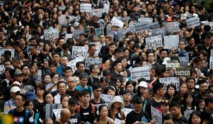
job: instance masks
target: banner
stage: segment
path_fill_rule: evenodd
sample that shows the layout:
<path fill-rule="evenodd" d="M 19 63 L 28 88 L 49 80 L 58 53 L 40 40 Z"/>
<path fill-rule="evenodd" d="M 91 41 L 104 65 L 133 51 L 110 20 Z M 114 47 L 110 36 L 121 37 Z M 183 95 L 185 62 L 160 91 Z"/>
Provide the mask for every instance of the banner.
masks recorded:
<path fill-rule="evenodd" d="M 76 65 L 77 62 L 84 61 L 84 58 L 82 57 L 78 57 L 72 60 L 67 63 L 67 66 L 71 67 L 73 72 L 75 72 L 77 70 Z"/>
<path fill-rule="evenodd" d="M 188 28 L 192 28 L 198 26 L 200 26 L 200 19 L 197 17 L 192 17 L 194 18 L 186 19 L 187 26 Z"/>
<path fill-rule="evenodd" d="M 176 68 L 177 74 L 177 76 L 181 76 L 190 77 L 190 69 L 188 68 Z"/>
<path fill-rule="evenodd" d="M 156 29 L 160 28 L 160 26 L 159 22 L 154 22 L 149 24 L 149 29 Z"/>
<path fill-rule="evenodd" d="M 57 29 L 49 28 L 51 29 L 48 29 L 44 30 L 44 36 L 45 40 L 48 40 L 54 38 L 58 38 L 59 37 L 59 33 Z"/>
<path fill-rule="evenodd" d="M 124 22 L 123 22 L 115 17 L 113 17 L 111 21 L 112 25 L 112 26 L 116 26 L 120 28 L 123 28 Z"/>
<path fill-rule="evenodd" d="M 93 64 L 97 64 L 99 67 L 100 69 L 102 62 L 102 58 L 86 58 L 85 61 L 85 69 L 89 70 L 90 65 Z"/>
<path fill-rule="evenodd" d="M 174 48 L 178 48 L 179 44 L 179 35 L 172 35 L 168 36 L 164 36 L 164 48 L 167 49 L 171 49 L 173 47 Z"/>
<path fill-rule="evenodd" d="M 136 22 L 138 23 L 133 23 L 135 31 L 135 32 L 139 33 L 140 31 L 144 31 L 149 30 L 149 24 L 146 22 Z"/>
<path fill-rule="evenodd" d="M 162 112 L 158 110 L 152 106 L 151 107 L 151 112 L 152 120 L 158 124 L 162 124 L 162 120 L 163 122 L 162 117 Z"/>
<path fill-rule="evenodd" d="M 138 21 L 141 22 L 152 23 L 153 22 L 153 18 L 139 18 Z"/>
<path fill-rule="evenodd" d="M 145 78 L 146 80 L 150 80 L 150 72 L 149 74 L 150 67 L 146 66 L 147 67 L 141 67 L 131 68 L 130 71 L 133 82 L 134 81 L 138 80 L 136 79 Z"/>
<path fill-rule="evenodd" d="M 92 8 L 92 4 L 91 4 L 84 3 L 80 4 L 80 12 L 90 12 Z"/>
<path fill-rule="evenodd" d="M 164 24 L 166 29 L 166 32 L 169 33 L 179 32 L 180 31 L 179 22 L 168 22 Z"/>
<path fill-rule="evenodd" d="M 159 78 L 159 82 L 162 83 L 167 87 L 167 85 L 172 84 L 174 84 L 176 88 L 176 91 L 179 91 L 180 85 L 179 77 L 168 77 L 166 78 Z"/>
<path fill-rule="evenodd" d="M 163 44 L 161 35 L 159 35 L 155 36 L 149 37 L 145 39 L 146 41 L 146 45 L 148 49 L 153 49 L 154 47 L 158 48 L 156 47 L 163 47 Z"/>

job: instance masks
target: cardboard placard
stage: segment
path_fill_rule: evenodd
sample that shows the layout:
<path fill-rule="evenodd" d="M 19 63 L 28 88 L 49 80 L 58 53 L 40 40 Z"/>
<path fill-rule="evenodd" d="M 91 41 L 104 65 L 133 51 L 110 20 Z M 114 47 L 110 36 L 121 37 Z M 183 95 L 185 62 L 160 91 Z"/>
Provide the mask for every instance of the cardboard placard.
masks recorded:
<path fill-rule="evenodd" d="M 71 67 L 73 72 L 75 72 L 77 70 L 76 65 L 77 62 L 84 61 L 84 58 L 82 57 L 78 57 L 72 60 L 67 63 L 67 66 Z"/>
<path fill-rule="evenodd" d="M 152 120 L 158 124 L 162 124 L 162 112 L 158 110 L 152 106 L 151 105 L 151 110 Z"/>
<path fill-rule="evenodd" d="M 110 95 L 105 94 L 101 94 L 101 95 L 100 99 L 101 97 L 105 102 L 107 104 L 111 103 L 112 99 L 112 96 Z"/>
<path fill-rule="evenodd" d="M 168 22 L 164 24 L 166 29 L 166 32 L 169 33 L 179 32 L 180 31 L 180 27 L 179 22 Z"/>
<path fill-rule="evenodd" d="M 166 29 L 164 28 L 159 28 L 157 29 L 151 29 L 152 33 L 152 36 L 161 35 L 163 38 L 166 34 Z"/>
<path fill-rule="evenodd" d="M 77 30 L 75 29 L 73 33 L 73 36 L 71 37 L 78 39 L 80 39 L 80 34 L 85 33 L 85 30 Z"/>
<path fill-rule="evenodd" d="M 116 26 L 120 28 L 123 28 L 124 22 L 123 22 L 115 17 L 113 17 L 111 21 L 112 25 L 112 26 Z"/>
<path fill-rule="evenodd" d="M 12 59 L 15 55 L 15 49 L 6 49 L 2 48 L 4 49 L 0 49 L 0 56 L 2 56 L 5 52 L 6 51 L 10 51 L 11 53 L 11 57 Z"/>
<path fill-rule="evenodd" d="M 188 28 L 192 28 L 198 26 L 200 26 L 200 19 L 197 17 L 192 17 L 194 18 L 186 19 L 187 26 Z"/>
<path fill-rule="evenodd" d="M 51 29 L 48 29 L 44 30 L 44 36 L 45 40 L 49 40 L 54 38 L 58 38 L 59 37 L 59 33 L 57 29 L 49 28 Z"/>
<path fill-rule="evenodd" d="M 154 22 L 149 24 L 149 29 L 156 29 L 160 28 L 160 26 L 159 22 Z"/>
<path fill-rule="evenodd" d="M 167 87 L 168 84 L 174 84 L 176 86 L 176 90 L 179 91 L 180 85 L 179 77 L 169 77 L 165 78 L 159 78 L 159 82 L 162 83 Z"/>
<path fill-rule="evenodd" d="M 83 4 L 80 4 L 80 12 L 90 12 L 92 8 L 92 4 L 85 3 L 81 3 Z"/>
<path fill-rule="evenodd" d="M 99 65 L 99 69 L 101 66 L 102 62 L 102 58 L 86 58 L 85 61 L 85 68 L 89 70 L 89 68 L 91 64 L 95 64 Z"/>
<path fill-rule="evenodd" d="M 159 35 L 155 36 L 149 37 L 145 39 L 146 41 L 146 45 L 148 49 L 153 49 L 154 47 L 158 48 L 156 47 L 163 47 L 163 44 L 161 35 Z"/>
<path fill-rule="evenodd" d="M 180 67 L 187 67 L 189 62 L 189 57 L 187 56 L 183 56 L 185 57 L 179 57 L 180 63 Z"/>
<path fill-rule="evenodd" d="M 150 67 L 146 66 L 147 67 L 141 67 L 131 68 L 130 71 L 133 82 L 134 81 L 138 80 L 136 79 L 145 78 L 146 80 L 150 80 L 150 72 L 149 74 Z"/>
<path fill-rule="evenodd" d="M 179 35 L 172 35 L 168 36 L 164 36 L 164 48 L 167 49 L 171 49 L 173 47 L 174 48 L 178 48 L 179 44 Z"/>
<path fill-rule="evenodd" d="M 168 61 L 166 65 L 166 67 L 167 69 L 172 68 L 179 68 L 180 67 L 180 63 L 176 62 L 174 62 Z"/>
<path fill-rule="evenodd" d="M 181 76 L 190 77 L 190 69 L 188 68 L 176 68 L 177 74 L 177 76 Z"/>
<path fill-rule="evenodd" d="M 153 18 L 139 18 L 138 21 L 141 22 L 152 23 L 153 22 Z"/>
<path fill-rule="evenodd" d="M 136 22 L 138 23 L 133 23 L 135 31 L 135 32 L 139 33 L 140 31 L 144 31 L 149 30 L 149 24 L 146 22 Z"/>

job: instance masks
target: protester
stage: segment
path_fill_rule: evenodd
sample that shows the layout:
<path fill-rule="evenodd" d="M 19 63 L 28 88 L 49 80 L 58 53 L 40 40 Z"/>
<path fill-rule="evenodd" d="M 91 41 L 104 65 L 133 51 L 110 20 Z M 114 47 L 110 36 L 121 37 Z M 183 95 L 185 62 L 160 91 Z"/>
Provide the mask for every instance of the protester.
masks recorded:
<path fill-rule="evenodd" d="M 27 100 L 33 101 L 34 107 L 39 115 L 39 122 L 44 123 L 91 123 L 125 123 L 145 123 L 143 122 L 156 123 L 175 124 L 180 121 L 185 123 L 185 118 L 188 119 L 190 114 L 194 112 L 200 111 L 202 115 L 212 113 L 213 82 L 212 78 L 213 58 L 213 0 L 207 0 L 94 0 L 0 0 L 0 6 L 0 103 L 0 107 L 5 114 L 17 107 L 15 99 L 20 94 L 24 94 Z M 147 121 L 141 122 L 141 118 L 136 119 L 134 122 L 124 116 L 135 111 L 148 114 Z M 211 122 L 211 116 L 201 117 L 201 122 Z M 97 111 L 102 104 L 109 106 L 100 108 L 100 119 Z M 192 118 L 187 121 L 194 124 L 194 114 Z M 58 117 L 65 112 L 70 116 Z M 136 98 L 140 98 L 140 104 L 134 102 Z M 134 106 L 139 106 L 142 110 L 135 110 Z M 80 110 L 72 108 L 79 105 Z M 72 102 L 67 104 L 71 96 Z M 109 116 L 105 116 L 108 109 Z M 17 121 L 16 116 L 12 120 Z M 167 115 L 170 113 L 173 117 Z"/>

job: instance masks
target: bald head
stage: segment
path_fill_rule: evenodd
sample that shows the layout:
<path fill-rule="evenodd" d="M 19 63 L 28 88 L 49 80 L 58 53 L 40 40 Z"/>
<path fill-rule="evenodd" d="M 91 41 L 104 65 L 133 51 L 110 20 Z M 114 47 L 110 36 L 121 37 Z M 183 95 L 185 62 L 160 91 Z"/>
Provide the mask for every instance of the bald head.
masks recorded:
<path fill-rule="evenodd" d="M 71 114 L 68 108 L 65 108 L 61 110 L 61 115 L 60 120 L 62 123 L 66 123 L 69 119 L 71 115 Z"/>

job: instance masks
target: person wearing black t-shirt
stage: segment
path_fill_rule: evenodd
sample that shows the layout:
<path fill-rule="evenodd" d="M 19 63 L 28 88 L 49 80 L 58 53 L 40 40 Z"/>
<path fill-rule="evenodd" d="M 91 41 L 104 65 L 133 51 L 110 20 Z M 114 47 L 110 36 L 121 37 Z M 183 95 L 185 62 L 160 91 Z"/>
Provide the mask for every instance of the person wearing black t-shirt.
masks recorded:
<path fill-rule="evenodd" d="M 14 120 L 14 124 L 33 124 L 34 120 L 32 116 L 32 114 L 29 110 L 24 108 L 25 98 L 26 97 L 22 94 L 17 94 L 19 95 L 16 95 L 14 102 L 15 100 L 15 104 L 16 108 L 11 110 L 10 110 L 8 114 L 12 115 Z"/>
<path fill-rule="evenodd" d="M 66 90 L 66 94 L 68 94 L 70 96 L 72 97 L 70 98 L 74 97 L 77 91 L 75 89 L 76 83 L 73 77 L 68 77 L 67 79 L 68 89 Z"/>
<path fill-rule="evenodd" d="M 93 89 L 93 94 L 94 98 L 90 100 L 90 103 L 95 104 L 101 104 L 105 103 L 103 99 L 101 99 L 101 95 L 102 91 L 101 87 L 99 83 L 95 83 L 95 85 L 94 83 L 92 87 Z"/>
<path fill-rule="evenodd" d="M 30 52 L 32 55 L 32 62 L 33 62 L 35 58 L 40 59 L 38 61 L 43 63 L 45 59 L 46 60 L 47 59 L 48 61 L 48 59 L 45 54 L 37 50 L 37 45 L 31 44 L 30 47 Z"/>
<path fill-rule="evenodd" d="M 78 100 L 75 98 L 70 98 L 69 101 L 69 109 L 71 113 L 70 120 L 69 118 L 69 123 L 74 124 L 79 124 L 81 121 L 81 116 L 77 113 L 75 112 L 78 104 Z"/>
<path fill-rule="evenodd" d="M 181 104 L 177 102 L 172 102 L 169 107 L 170 107 L 170 110 L 173 116 L 173 118 L 174 124 L 182 124 L 185 123 L 183 124 L 187 123 L 187 119 L 182 115 L 181 110 Z"/>
<path fill-rule="evenodd" d="M 100 82 L 98 74 L 100 73 L 100 67 L 96 64 L 91 64 L 89 67 L 90 73 L 91 71 L 90 77 L 89 75 L 88 85 L 90 85 L 90 86 L 96 83 L 99 83 Z"/>
<path fill-rule="evenodd" d="M 130 124 L 141 123 L 150 123 L 150 119 L 147 113 L 143 111 L 142 110 L 143 104 L 143 100 L 141 98 L 137 97 L 136 97 L 133 102 L 134 106 L 134 110 L 133 110 L 129 113 L 127 115 L 126 120 L 126 124 Z"/>
<path fill-rule="evenodd" d="M 90 96 L 90 91 L 86 89 L 84 89 L 81 94 L 82 96 L 82 104 L 77 107 L 77 113 L 80 114 L 82 121 L 83 122 L 89 124 L 93 124 L 94 120 L 95 120 L 95 116 L 96 110 L 94 105 L 89 102 L 90 100 L 91 94 Z"/>

